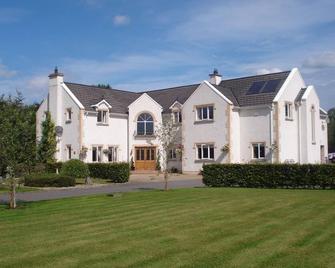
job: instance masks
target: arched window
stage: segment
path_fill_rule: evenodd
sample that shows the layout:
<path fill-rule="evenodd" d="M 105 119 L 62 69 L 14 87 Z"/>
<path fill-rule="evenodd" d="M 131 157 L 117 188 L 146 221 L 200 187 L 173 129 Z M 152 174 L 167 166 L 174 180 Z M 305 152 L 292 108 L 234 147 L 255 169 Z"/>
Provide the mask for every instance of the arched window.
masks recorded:
<path fill-rule="evenodd" d="M 137 119 L 137 135 L 153 135 L 154 129 L 153 117 L 148 113 L 143 113 L 139 115 Z"/>

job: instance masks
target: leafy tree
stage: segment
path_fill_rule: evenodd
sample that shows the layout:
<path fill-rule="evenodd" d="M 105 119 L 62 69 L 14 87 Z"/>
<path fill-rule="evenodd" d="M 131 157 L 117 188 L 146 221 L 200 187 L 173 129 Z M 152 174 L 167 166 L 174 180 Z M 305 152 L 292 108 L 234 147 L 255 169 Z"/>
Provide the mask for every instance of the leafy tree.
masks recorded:
<path fill-rule="evenodd" d="M 37 158 L 39 162 L 44 163 L 52 163 L 56 161 L 55 159 L 56 147 L 57 143 L 56 138 L 55 125 L 51 118 L 51 116 L 50 112 L 46 112 L 45 115 L 45 119 L 42 123 L 42 136 L 37 149 Z"/>
<path fill-rule="evenodd" d="M 335 152 L 335 108 L 333 108 L 328 111 L 329 122 L 328 127 L 328 141 L 329 149 L 328 147 L 329 152 Z"/>
<path fill-rule="evenodd" d="M 98 84 L 97 87 L 105 89 L 109 89 L 112 87 L 108 84 Z"/>
<path fill-rule="evenodd" d="M 29 105 L 25 105 L 23 102 L 23 96 L 18 92 L 16 97 L 10 96 L 6 97 L 3 95 L 0 96 L 0 168 L 0 176 L 5 176 L 7 167 L 9 166 L 15 170 L 18 164 L 23 165 L 28 169 L 35 163 L 36 149 L 36 126 L 35 128 L 36 113 L 38 106 L 37 104 Z"/>
<path fill-rule="evenodd" d="M 163 189 L 168 190 L 168 176 L 169 178 L 168 169 L 168 161 L 169 161 L 168 157 L 170 149 L 173 149 L 179 141 L 178 133 L 179 129 L 179 126 L 174 124 L 172 120 L 170 119 L 171 120 L 166 120 L 161 124 L 158 126 L 155 132 L 161 148 L 163 150 L 159 150 L 160 154 L 160 156 L 162 159 L 162 164 L 161 168 L 164 174 L 165 187 Z"/>

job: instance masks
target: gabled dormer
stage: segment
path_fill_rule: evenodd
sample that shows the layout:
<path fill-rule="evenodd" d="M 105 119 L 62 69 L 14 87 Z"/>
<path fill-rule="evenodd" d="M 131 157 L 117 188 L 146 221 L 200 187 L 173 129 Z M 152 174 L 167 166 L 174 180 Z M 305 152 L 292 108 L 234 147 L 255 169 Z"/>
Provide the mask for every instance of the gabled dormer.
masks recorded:
<path fill-rule="evenodd" d="M 104 99 L 102 100 L 96 104 L 95 104 L 90 107 L 94 108 L 97 113 L 97 124 L 100 125 L 108 125 L 109 123 L 109 114 L 112 108 L 112 106 Z"/>
<path fill-rule="evenodd" d="M 174 124 L 181 124 L 182 122 L 182 108 L 183 106 L 177 99 L 169 108 L 171 112 L 171 116 Z"/>

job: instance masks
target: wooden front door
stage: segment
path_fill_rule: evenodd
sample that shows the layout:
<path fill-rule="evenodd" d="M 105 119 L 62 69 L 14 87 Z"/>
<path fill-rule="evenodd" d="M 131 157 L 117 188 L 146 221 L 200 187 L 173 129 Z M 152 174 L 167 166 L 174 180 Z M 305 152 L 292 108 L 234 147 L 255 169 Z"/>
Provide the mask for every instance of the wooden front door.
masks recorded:
<path fill-rule="evenodd" d="M 155 170 L 156 166 L 156 148 L 154 147 L 136 147 L 135 150 L 135 157 L 136 155 L 135 162 L 135 170 Z"/>

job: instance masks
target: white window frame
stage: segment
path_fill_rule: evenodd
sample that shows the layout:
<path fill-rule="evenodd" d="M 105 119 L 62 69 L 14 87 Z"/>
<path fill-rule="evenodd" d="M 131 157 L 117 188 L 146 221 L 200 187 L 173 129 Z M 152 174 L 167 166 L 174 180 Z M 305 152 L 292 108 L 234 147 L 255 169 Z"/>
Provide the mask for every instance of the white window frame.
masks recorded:
<path fill-rule="evenodd" d="M 69 123 L 72 121 L 72 109 L 71 108 L 67 108 L 66 111 L 66 122 Z"/>
<path fill-rule="evenodd" d="M 72 146 L 70 145 L 66 145 L 67 156 L 67 160 L 71 160 L 72 158 Z"/>
<path fill-rule="evenodd" d="M 174 111 L 173 114 L 173 120 L 174 124 L 181 124 L 182 122 L 182 115 L 181 111 Z"/>
<path fill-rule="evenodd" d="M 109 145 L 108 148 L 107 161 L 111 163 L 113 162 L 117 162 L 118 160 L 118 146 L 113 145 Z M 109 157 L 110 155 L 110 151 L 112 155 L 112 160 L 110 161 Z"/>
<path fill-rule="evenodd" d="M 108 120 L 109 116 L 108 110 L 98 110 L 97 113 L 97 123 L 99 124 L 103 124 L 107 125 L 108 124 Z M 101 119 L 99 122 L 99 113 L 101 113 Z"/>
<path fill-rule="evenodd" d="M 93 145 L 92 148 L 92 162 L 97 163 L 99 163 L 103 161 L 103 146 L 101 145 Z M 96 160 L 93 159 L 93 152 L 95 148 L 96 150 Z"/>
<path fill-rule="evenodd" d="M 213 161 L 215 158 L 215 147 L 213 143 L 204 143 L 202 144 L 196 144 L 196 159 L 199 160 L 209 160 Z M 208 157 L 204 157 L 204 148 L 207 147 L 208 149 Z M 200 147 L 201 149 L 201 158 L 199 158 L 199 154 L 198 151 Z M 211 152 L 210 154 L 211 148 L 213 148 L 213 158 L 211 158 Z"/>
<path fill-rule="evenodd" d="M 213 121 L 214 119 L 214 105 L 199 105 L 201 106 L 196 106 L 196 121 Z M 212 118 L 210 118 L 210 106 L 212 109 Z M 206 109 L 207 115 L 205 119 L 204 115 L 204 112 Z M 199 110 L 202 112 L 200 112 L 201 116 L 200 118 L 199 116 Z"/>
<path fill-rule="evenodd" d="M 293 103 L 289 102 L 286 102 L 285 105 L 285 119 L 289 120 L 293 120 Z"/>
<path fill-rule="evenodd" d="M 262 160 L 265 159 L 266 153 L 266 146 L 265 142 L 254 142 L 250 145 L 252 145 L 252 159 L 258 160 Z M 254 157 L 254 145 L 257 145 L 258 149 L 258 156 L 256 157 Z M 261 157 L 261 151 L 260 149 L 263 144 L 264 150 L 264 157 Z"/>
<path fill-rule="evenodd" d="M 173 149 L 169 149 L 168 158 L 170 160 L 176 160 L 177 158 L 176 148 L 171 148 Z"/>

